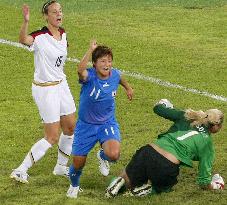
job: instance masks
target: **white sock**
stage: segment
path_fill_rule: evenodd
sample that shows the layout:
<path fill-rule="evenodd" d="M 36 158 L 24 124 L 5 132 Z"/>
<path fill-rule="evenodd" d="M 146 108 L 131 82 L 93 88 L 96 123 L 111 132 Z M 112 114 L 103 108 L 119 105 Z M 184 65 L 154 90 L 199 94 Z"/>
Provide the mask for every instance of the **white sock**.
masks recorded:
<path fill-rule="evenodd" d="M 47 150 L 53 146 L 45 139 L 43 138 L 34 144 L 22 163 L 17 169 L 21 170 L 22 171 L 27 172 L 28 169 L 35 163 L 44 156 Z"/>
<path fill-rule="evenodd" d="M 65 135 L 62 133 L 59 139 L 58 148 L 58 155 L 57 164 L 59 164 L 65 166 L 67 165 L 69 158 L 71 154 L 72 148 L 73 139 L 74 135 L 71 136 Z"/>

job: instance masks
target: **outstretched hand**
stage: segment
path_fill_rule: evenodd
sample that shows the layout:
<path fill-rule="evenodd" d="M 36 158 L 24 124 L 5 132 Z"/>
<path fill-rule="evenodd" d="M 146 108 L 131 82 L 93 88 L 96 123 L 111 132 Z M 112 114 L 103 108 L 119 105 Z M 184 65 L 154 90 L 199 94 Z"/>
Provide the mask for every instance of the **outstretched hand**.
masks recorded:
<path fill-rule="evenodd" d="M 22 6 L 22 11 L 25 23 L 26 22 L 28 22 L 30 18 L 30 15 L 29 6 L 25 4 Z"/>

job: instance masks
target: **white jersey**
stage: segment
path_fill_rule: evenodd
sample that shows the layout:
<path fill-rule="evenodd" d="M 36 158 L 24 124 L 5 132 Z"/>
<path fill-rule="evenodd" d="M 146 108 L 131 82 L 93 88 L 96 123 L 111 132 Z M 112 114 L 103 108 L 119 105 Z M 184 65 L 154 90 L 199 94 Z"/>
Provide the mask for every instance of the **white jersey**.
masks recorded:
<path fill-rule="evenodd" d="M 31 33 L 30 35 L 34 38 L 34 41 L 30 48 L 34 51 L 34 64 L 35 68 L 34 77 L 34 81 L 41 83 L 57 81 L 64 80 L 66 79 L 66 75 L 64 73 L 64 65 L 67 55 L 67 43 L 66 34 L 64 30 L 65 29 L 60 28 L 59 30 L 61 34 L 61 40 L 56 40 L 48 29 L 47 27 L 43 27 L 42 29 Z"/>

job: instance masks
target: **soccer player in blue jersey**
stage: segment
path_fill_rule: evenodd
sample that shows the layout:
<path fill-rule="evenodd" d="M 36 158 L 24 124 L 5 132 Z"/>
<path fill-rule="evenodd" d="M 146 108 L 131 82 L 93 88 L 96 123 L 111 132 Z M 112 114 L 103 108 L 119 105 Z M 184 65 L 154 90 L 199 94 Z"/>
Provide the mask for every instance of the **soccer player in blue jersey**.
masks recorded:
<path fill-rule="evenodd" d="M 130 194 L 137 196 L 143 196 L 152 193 L 158 193 L 170 191 L 170 190 L 177 182 L 177 177 L 179 173 L 179 167 L 183 165 L 188 167 L 192 167 L 192 161 L 199 161 L 197 182 L 201 187 L 203 189 L 224 189 L 224 180 L 219 174 L 215 174 L 212 178 L 212 169 L 214 158 L 214 148 L 211 134 L 216 133 L 221 129 L 224 117 L 223 113 L 217 109 L 211 109 L 204 112 L 202 111 L 195 111 L 191 109 L 183 110 L 175 109 L 171 103 L 165 99 L 161 99 L 154 107 L 154 112 L 158 115 L 173 122 L 173 124 L 169 129 L 169 130 L 159 135 L 157 140 L 154 143 L 143 146 L 136 152 L 121 175 L 113 180 L 108 187 L 106 191 L 106 197 L 114 197 L 125 188 L 125 186 L 131 190 Z M 151 185 L 147 182 L 150 181 Z"/>
<path fill-rule="evenodd" d="M 97 156 L 99 163 L 100 172 L 106 177 L 109 173 L 109 162 L 115 162 L 120 157 L 120 140 L 121 142 L 119 127 L 115 117 L 115 97 L 119 84 L 123 86 L 126 92 L 128 99 L 132 101 L 133 94 L 133 90 L 128 83 L 122 76 L 119 70 L 112 67 L 113 55 L 111 49 L 105 46 L 98 46 L 95 40 L 92 41 L 88 50 L 78 66 L 78 70 L 79 80 L 82 85 L 80 96 L 80 100 L 78 118 L 74 134 L 75 135 L 72 149 L 73 161 L 73 165 L 70 166 L 70 174 L 71 184 L 67 192 L 67 196 L 71 198 L 77 198 L 79 190 L 79 180 L 86 161 L 87 155 L 98 141 L 101 145 L 102 149 L 98 151 Z M 92 54 L 93 67 L 87 69 L 87 65 Z"/>

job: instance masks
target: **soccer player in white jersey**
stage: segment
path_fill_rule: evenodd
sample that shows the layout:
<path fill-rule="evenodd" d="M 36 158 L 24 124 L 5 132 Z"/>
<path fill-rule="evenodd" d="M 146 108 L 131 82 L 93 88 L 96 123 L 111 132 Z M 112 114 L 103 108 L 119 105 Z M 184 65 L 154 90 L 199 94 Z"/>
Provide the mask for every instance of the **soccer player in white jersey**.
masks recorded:
<path fill-rule="evenodd" d="M 37 106 L 44 125 L 44 137 L 33 145 L 21 164 L 11 173 L 10 177 L 23 183 L 28 183 L 28 176 L 27 171 L 35 163 L 43 157 L 49 148 L 58 142 L 58 158 L 52 174 L 68 176 L 68 166 L 67 168 L 68 159 L 71 153 L 75 123 L 75 113 L 76 109 L 74 101 L 66 80 L 66 76 L 63 69 L 67 54 L 67 43 L 66 34 L 63 28 L 61 28 L 63 16 L 61 5 L 56 1 L 48 1 L 43 5 L 42 12 L 47 23 L 47 27 L 44 27 L 40 30 L 28 34 L 28 26 L 30 18 L 29 6 L 23 5 L 22 9 L 24 20 L 20 31 L 19 38 L 20 43 L 30 46 L 34 53 L 34 67 L 35 65 L 34 80 L 32 86 L 32 95 Z M 59 130 L 62 129 L 61 135 L 59 137 Z"/>

